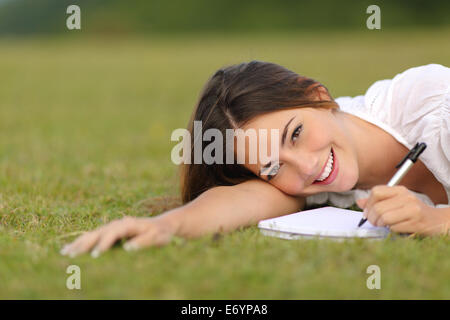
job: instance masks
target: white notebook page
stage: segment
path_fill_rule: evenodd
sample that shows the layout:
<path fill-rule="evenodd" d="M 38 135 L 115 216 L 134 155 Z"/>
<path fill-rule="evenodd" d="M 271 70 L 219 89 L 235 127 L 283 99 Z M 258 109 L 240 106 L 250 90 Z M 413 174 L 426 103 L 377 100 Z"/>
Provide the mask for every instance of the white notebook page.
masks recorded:
<path fill-rule="evenodd" d="M 332 207 L 324 207 L 322 208 L 308 210 L 275 218 L 260 221 L 258 225 L 262 232 L 267 235 L 278 236 L 284 238 L 296 238 L 291 235 L 328 237 L 345 237 L 382 238 L 387 236 L 389 229 L 384 227 L 374 227 L 368 220 L 360 227 L 357 226 L 362 217 L 362 212 L 351 210 Z M 289 235 L 278 233 L 289 233 Z"/>

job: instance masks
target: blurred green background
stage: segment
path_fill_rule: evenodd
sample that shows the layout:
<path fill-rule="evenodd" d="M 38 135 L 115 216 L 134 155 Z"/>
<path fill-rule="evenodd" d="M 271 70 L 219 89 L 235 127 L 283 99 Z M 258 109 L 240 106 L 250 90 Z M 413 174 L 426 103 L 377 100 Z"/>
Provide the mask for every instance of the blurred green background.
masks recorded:
<path fill-rule="evenodd" d="M 219 67 L 254 59 L 275 62 L 320 81 L 327 86 L 334 97 L 363 94 L 374 81 L 392 77 L 410 67 L 431 63 L 450 64 L 449 1 L 377 1 L 381 9 L 381 30 L 367 30 L 366 25 L 368 1 L 182 1 L 130 1 L 0 0 L 0 298 L 71 298 L 218 299 L 385 298 L 429 298 L 446 299 L 450 297 L 450 261 L 447 238 L 416 239 L 394 238 L 378 242 L 352 241 L 337 243 L 325 241 L 286 241 L 263 237 L 255 227 L 220 237 L 207 237 L 186 242 L 179 239 L 165 248 L 154 248 L 131 254 L 117 248 L 95 260 L 87 256 L 71 259 L 58 255 L 61 246 L 83 232 L 125 215 L 144 216 L 157 214 L 179 203 L 177 168 L 170 161 L 172 129 L 185 127 L 205 80 Z M 82 30 L 66 30 L 67 4 L 80 4 Z M 366 286 L 366 267 L 379 264 L 382 274 L 382 290 L 369 290 Z M 80 265 L 82 272 L 82 290 L 68 290 L 66 268 L 72 264 Z"/>
<path fill-rule="evenodd" d="M 313 30 L 360 29 L 364 27 L 366 18 L 365 12 L 368 6 L 374 4 L 382 8 L 383 28 L 393 28 L 428 27 L 449 25 L 450 1 L 420 0 L 375 1 L 335 0 L 308 1 L 288 0 L 275 1 L 271 0 L 229 0 L 225 1 L 209 0 L 136 0 L 132 1 L 108 0 L 0 0 L 3 5 L 0 15 L 0 34 L 52 34 L 65 32 L 65 18 L 63 14 L 69 4 L 78 4 L 82 10 L 84 19 L 83 32 L 95 34 L 121 34 L 176 33 L 213 31 L 240 32 L 284 31 L 289 30 Z"/>

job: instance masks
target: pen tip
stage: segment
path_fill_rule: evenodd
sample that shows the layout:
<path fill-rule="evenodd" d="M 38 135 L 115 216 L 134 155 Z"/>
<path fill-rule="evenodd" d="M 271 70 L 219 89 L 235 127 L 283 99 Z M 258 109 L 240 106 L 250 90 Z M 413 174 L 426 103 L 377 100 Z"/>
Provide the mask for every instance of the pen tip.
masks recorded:
<path fill-rule="evenodd" d="M 359 227 L 367 221 L 367 219 L 362 218 L 359 223 L 358 226 Z"/>

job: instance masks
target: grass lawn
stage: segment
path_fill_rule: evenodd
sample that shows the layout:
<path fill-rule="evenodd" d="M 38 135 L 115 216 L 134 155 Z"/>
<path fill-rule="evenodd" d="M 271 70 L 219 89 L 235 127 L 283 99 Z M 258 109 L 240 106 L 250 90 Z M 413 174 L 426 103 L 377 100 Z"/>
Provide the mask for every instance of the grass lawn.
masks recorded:
<path fill-rule="evenodd" d="M 119 247 L 96 259 L 86 255 L 72 259 L 58 255 L 60 248 L 79 234 L 125 215 L 142 216 L 159 213 L 177 203 L 178 189 L 177 167 L 170 162 L 170 133 L 176 128 L 185 127 L 202 85 L 215 70 L 224 65 L 255 59 L 276 62 L 297 72 L 317 79 L 326 85 L 334 96 L 363 94 L 373 81 L 392 77 L 407 68 L 432 62 L 450 65 L 450 29 L 399 32 L 375 31 L 324 34 L 208 35 L 170 37 L 114 38 L 85 38 L 68 36 L 56 39 L 0 39 L 0 298 L 51 299 L 94 298 L 167 299 L 256 299 L 353 298 L 357 299 L 450 298 L 450 260 L 449 239 L 443 237 L 419 239 L 393 237 L 375 242 L 356 240 L 341 243 L 315 240 L 289 241 L 261 236 L 255 226 L 220 237 L 207 237 L 190 241 L 176 239 L 169 246 L 128 253 Z M 81 268 L 81 290 L 68 290 L 66 268 L 73 263 Z M 368 290 L 366 268 L 374 263 L 381 268 L 381 290 Z"/>

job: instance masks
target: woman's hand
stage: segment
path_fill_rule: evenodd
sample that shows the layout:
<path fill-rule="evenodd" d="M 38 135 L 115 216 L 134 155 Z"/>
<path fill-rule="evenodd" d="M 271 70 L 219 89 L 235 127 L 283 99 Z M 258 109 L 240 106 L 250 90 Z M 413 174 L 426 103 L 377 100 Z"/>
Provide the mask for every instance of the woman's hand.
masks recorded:
<path fill-rule="evenodd" d="M 415 233 L 425 235 L 444 234 L 448 232 L 449 224 L 449 213 L 443 209 L 439 209 L 429 206 L 416 197 L 413 193 L 403 186 L 396 186 L 392 187 L 381 185 L 372 188 L 369 198 L 361 199 L 357 200 L 358 206 L 364 210 L 364 216 L 373 226 L 388 226 L 392 231 L 402 233 Z"/>
<path fill-rule="evenodd" d="M 176 230 L 175 225 L 170 221 L 161 217 L 145 218 L 125 217 L 121 219 L 113 221 L 93 231 L 88 232 L 80 236 L 72 243 L 67 245 L 61 250 L 61 254 L 73 257 L 77 255 L 91 251 L 92 257 L 97 257 L 102 253 L 110 248 L 114 243 L 123 238 L 131 239 L 123 245 L 125 250 L 136 250 L 143 247 L 150 246 L 160 246 L 169 243 Z"/>

